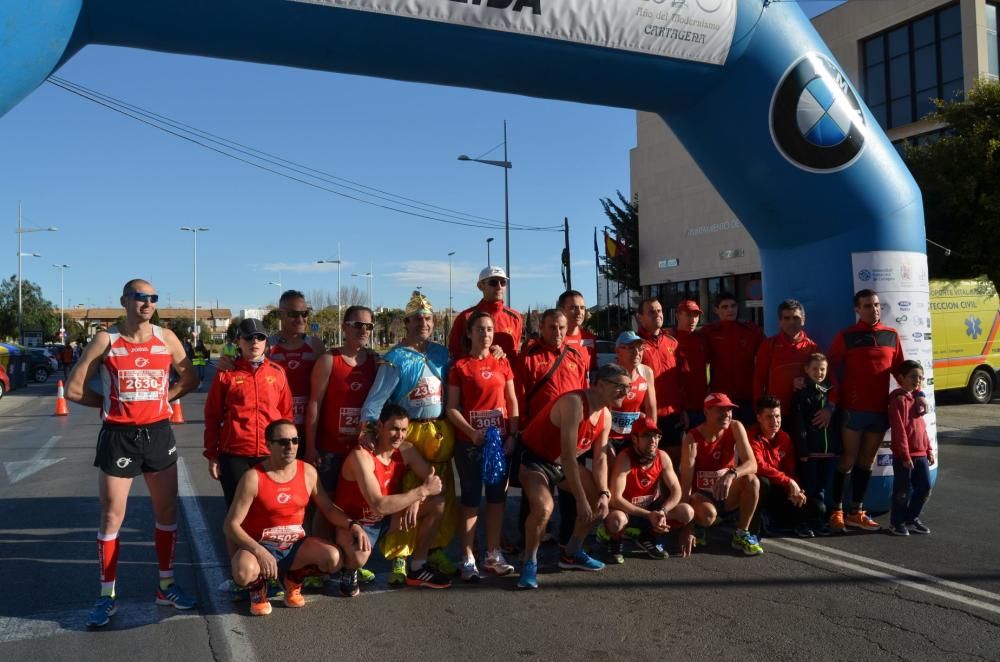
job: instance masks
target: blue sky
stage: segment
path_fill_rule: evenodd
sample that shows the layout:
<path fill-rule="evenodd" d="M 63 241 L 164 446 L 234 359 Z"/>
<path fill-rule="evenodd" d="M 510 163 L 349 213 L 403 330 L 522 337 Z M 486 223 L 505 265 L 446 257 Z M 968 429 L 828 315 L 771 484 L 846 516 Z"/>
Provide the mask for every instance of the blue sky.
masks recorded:
<path fill-rule="evenodd" d="M 122 282 L 137 275 L 152 280 L 164 297 L 160 305 L 190 306 L 192 296 L 192 237 L 180 225 L 209 226 L 198 238 L 198 305 L 240 308 L 260 307 L 275 300 L 279 289 L 267 282 L 280 280 L 285 288 L 336 291 L 336 265 L 318 265 L 315 260 L 336 258 L 340 242 L 345 286 L 367 287 L 367 280 L 349 275 L 374 269 L 375 304 L 401 307 L 414 287 L 421 286 L 437 308 L 448 305 L 448 252 L 453 251 L 454 306 L 461 309 L 477 300 L 476 275 L 486 263 L 486 238 L 493 235 L 493 263 L 503 264 L 503 231 L 441 224 L 365 205 L 261 171 L 146 126 L 46 83 L 0 120 L 0 217 L 9 229 L 9 247 L 0 263 L 4 277 L 17 271 L 15 233 L 18 200 L 24 205 L 24 226 L 58 226 L 59 232 L 25 234 L 23 250 L 44 256 L 24 259 L 23 278 L 40 283 L 48 299 L 59 302 L 59 262 L 72 265 L 66 272 L 65 305 L 115 306 Z M 574 286 L 594 303 L 593 229 L 606 223 L 598 199 L 629 190 L 629 150 L 635 145 L 635 115 L 630 111 L 453 88 L 90 45 L 57 72 L 58 76 L 198 128 L 313 168 L 402 196 L 503 223 L 503 169 L 456 160 L 459 154 L 480 155 L 502 142 L 502 121 L 509 126 L 511 224 L 553 226 L 570 217 Z M 562 233 L 511 231 L 512 304 L 519 309 L 551 305 L 563 288 L 559 268 Z M 803 2 L 803 9 L 811 16 L 839 2 Z M 482 158 L 503 159 L 501 148 Z"/>

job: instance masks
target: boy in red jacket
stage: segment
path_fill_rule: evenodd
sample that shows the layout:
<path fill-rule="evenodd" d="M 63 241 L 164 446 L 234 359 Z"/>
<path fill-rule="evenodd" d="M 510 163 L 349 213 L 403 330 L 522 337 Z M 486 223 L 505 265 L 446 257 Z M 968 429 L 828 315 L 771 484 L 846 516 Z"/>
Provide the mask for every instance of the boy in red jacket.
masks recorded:
<path fill-rule="evenodd" d="M 929 534 L 931 530 L 918 518 L 930 494 L 930 465 L 935 461 L 923 417 L 927 407 L 919 407 L 915 398 L 924 381 L 923 369 L 917 361 L 907 360 L 901 364 L 901 386 L 890 394 L 888 413 L 890 423 L 894 478 L 890 534 L 907 537 L 910 533 Z"/>

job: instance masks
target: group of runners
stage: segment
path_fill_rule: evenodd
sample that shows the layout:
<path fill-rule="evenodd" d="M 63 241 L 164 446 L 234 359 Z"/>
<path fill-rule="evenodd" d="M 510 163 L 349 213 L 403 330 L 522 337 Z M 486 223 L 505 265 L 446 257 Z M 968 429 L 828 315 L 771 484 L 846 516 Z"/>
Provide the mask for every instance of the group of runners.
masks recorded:
<path fill-rule="evenodd" d="M 204 454 L 211 477 L 219 481 L 228 508 L 223 528 L 231 561 L 234 592 L 248 595 L 252 615 L 271 613 L 270 598 L 282 590 L 287 607 L 303 607 L 302 586 L 314 576 L 349 598 L 374 576 L 364 566 L 376 551 L 392 562 L 389 584 L 445 589 L 456 574 L 464 581 L 519 572 L 519 588 L 538 588 L 538 551 L 558 505 L 559 568 L 589 571 L 624 562 L 627 540 L 651 558 L 667 558 L 663 535 L 676 531 L 681 557 L 705 542 L 705 530 L 731 513 L 736 520 L 730 546 L 749 556 L 763 553 L 758 534 L 786 527 L 805 537 L 850 529 L 878 530 L 862 506 L 875 455 L 892 418 L 894 449 L 908 482 L 894 494 L 892 532 L 929 532 L 918 517 L 929 492 L 928 464 L 933 462 L 922 421 L 919 364 L 904 362 L 898 333 L 880 322 L 879 296 L 869 289 L 856 293 L 857 324 L 839 333 L 826 356 L 806 334 L 804 306 L 790 299 L 778 306 L 780 333 L 767 339 L 756 325 L 739 319 L 737 298 L 724 292 L 715 299 L 716 322 L 698 328 L 702 311 L 696 301 L 679 302 L 676 328 L 663 328 L 664 310 L 656 298 L 639 303 L 636 331 L 623 331 L 615 341 L 617 362 L 597 367 L 595 337 L 582 327 L 587 312 L 583 295 L 567 290 L 541 317 L 539 339 L 523 342 L 523 317 L 504 303 L 508 275 L 492 265 L 479 274 L 480 302 L 455 317 L 446 346 L 434 342 L 432 302 L 416 291 L 405 307 L 403 340 L 381 357 L 369 347 L 375 320 L 370 308 L 352 305 L 343 312 L 343 345 L 328 350 L 306 331 L 310 310 L 303 293 L 289 289 L 279 300 L 280 332 L 270 338 L 260 320 L 245 319 L 238 325 L 238 352 L 223 353 L 205 403 Z M 132 479 L 142 474 L 151 493 L 160 575 L 156 603 L 190 610 L 196 603 L 173 579 L 173 554 L 176 541 L 176 449 L 169 423 L 171 403 L 200 384 L 177 336 L 150 323 L 158 297 L 151 283 L 136 278 L 122 288 L 125 322 L 100 333 L 87 346 L 66 385 L 69 400 L 101 408 L 104 421 L 97 446 L 101 512 L 98 547 L 102 591 L 87 620 L 92 628 L 107 624 L 114 613 L 118 536 Z M 522 487 L 518 542 L 502 535 L 509 484 Z M 502 472 L 484 479 L 484 460 L 499 437 Z M 594 529 L 605 547 L 602 561 L 590 555 L 584 541 Z M 483 555 L 477 555 L 477 522 L 484 491 L 486 499 Z M 446 552 L 457 532 L 460 554 L 457 565 Z M 103 393 L 88 386 L 99 371 Z M 902 385 L 890 397 L 890 374 Z M 519 569 L 506 558 L 520 549 Z"/>

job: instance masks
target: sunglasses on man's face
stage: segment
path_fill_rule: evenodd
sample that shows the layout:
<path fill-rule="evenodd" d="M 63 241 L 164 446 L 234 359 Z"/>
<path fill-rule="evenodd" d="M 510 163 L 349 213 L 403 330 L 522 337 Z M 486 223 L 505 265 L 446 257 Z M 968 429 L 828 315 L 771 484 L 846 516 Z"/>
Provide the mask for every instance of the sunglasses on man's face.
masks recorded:
<path fill-rule="evenodd" d="M 623 383 L 607 379 L 602 380 L 615 387 L 616 394 L 622 395 L 628 392 L 630 386 L 631 385 L 627 383 Z"/>
<path fill-rule="evenodd" d="M 374 324 L 369 322 L 353 321 L 345 321 L 345 325 L 351 328 L 358 330 L 366 330 L 370 331 L 374 329 Z"/>
<path fill-rule="evenodd" d="M 248 336 L 243 336 L 243 339 L 249 342 L 264 342 L 268 338 L 263 334 L 253 334 Z"/>
<path fill-rule="evenodd" d="M 507 284 L 507 279 L 499 278 L 492 278 L 485 281 L 488 286 L 493 287 L 505 287 Z"/>
<path fill-rule="evenodd" d="M 272 439 L 270 443 L 279 444 L 282 446 L 287 448 L 299 444 L 299 437 L 295 436 L 295 437 L 284 438 L 280 438 Z"/>
<path fill-rule="evenodd" d="M 311 310 L 282 310 L 283 313 L 290 318 L 299 318 L 303 319 L 307 318 L 310 314 Z"/>
<path fill-rule="evenodd" d="M 132 292 L 132 298 L 133 300 L 145 303 L 158 303 L 158 294 L 153 294 L 138 292 Z"/>

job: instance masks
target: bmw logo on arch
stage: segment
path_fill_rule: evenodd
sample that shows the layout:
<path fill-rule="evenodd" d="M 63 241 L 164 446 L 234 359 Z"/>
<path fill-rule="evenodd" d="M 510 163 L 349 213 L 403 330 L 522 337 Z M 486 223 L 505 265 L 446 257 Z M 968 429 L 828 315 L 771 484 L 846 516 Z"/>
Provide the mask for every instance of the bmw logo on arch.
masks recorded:
<path fill-rule="evenodd" d="M 815 172 L 832 172 L 848 167 L 861 153 L 865 145 L 864 118 L 860 101 L 848 82 L 846 77 L 832 61 L 818 53 L 810 53 L 794 63 L 780 81 L 772 98 L 770 114 L 771 134 L 776 146 L 784 157 L 798 167 Z"/>

